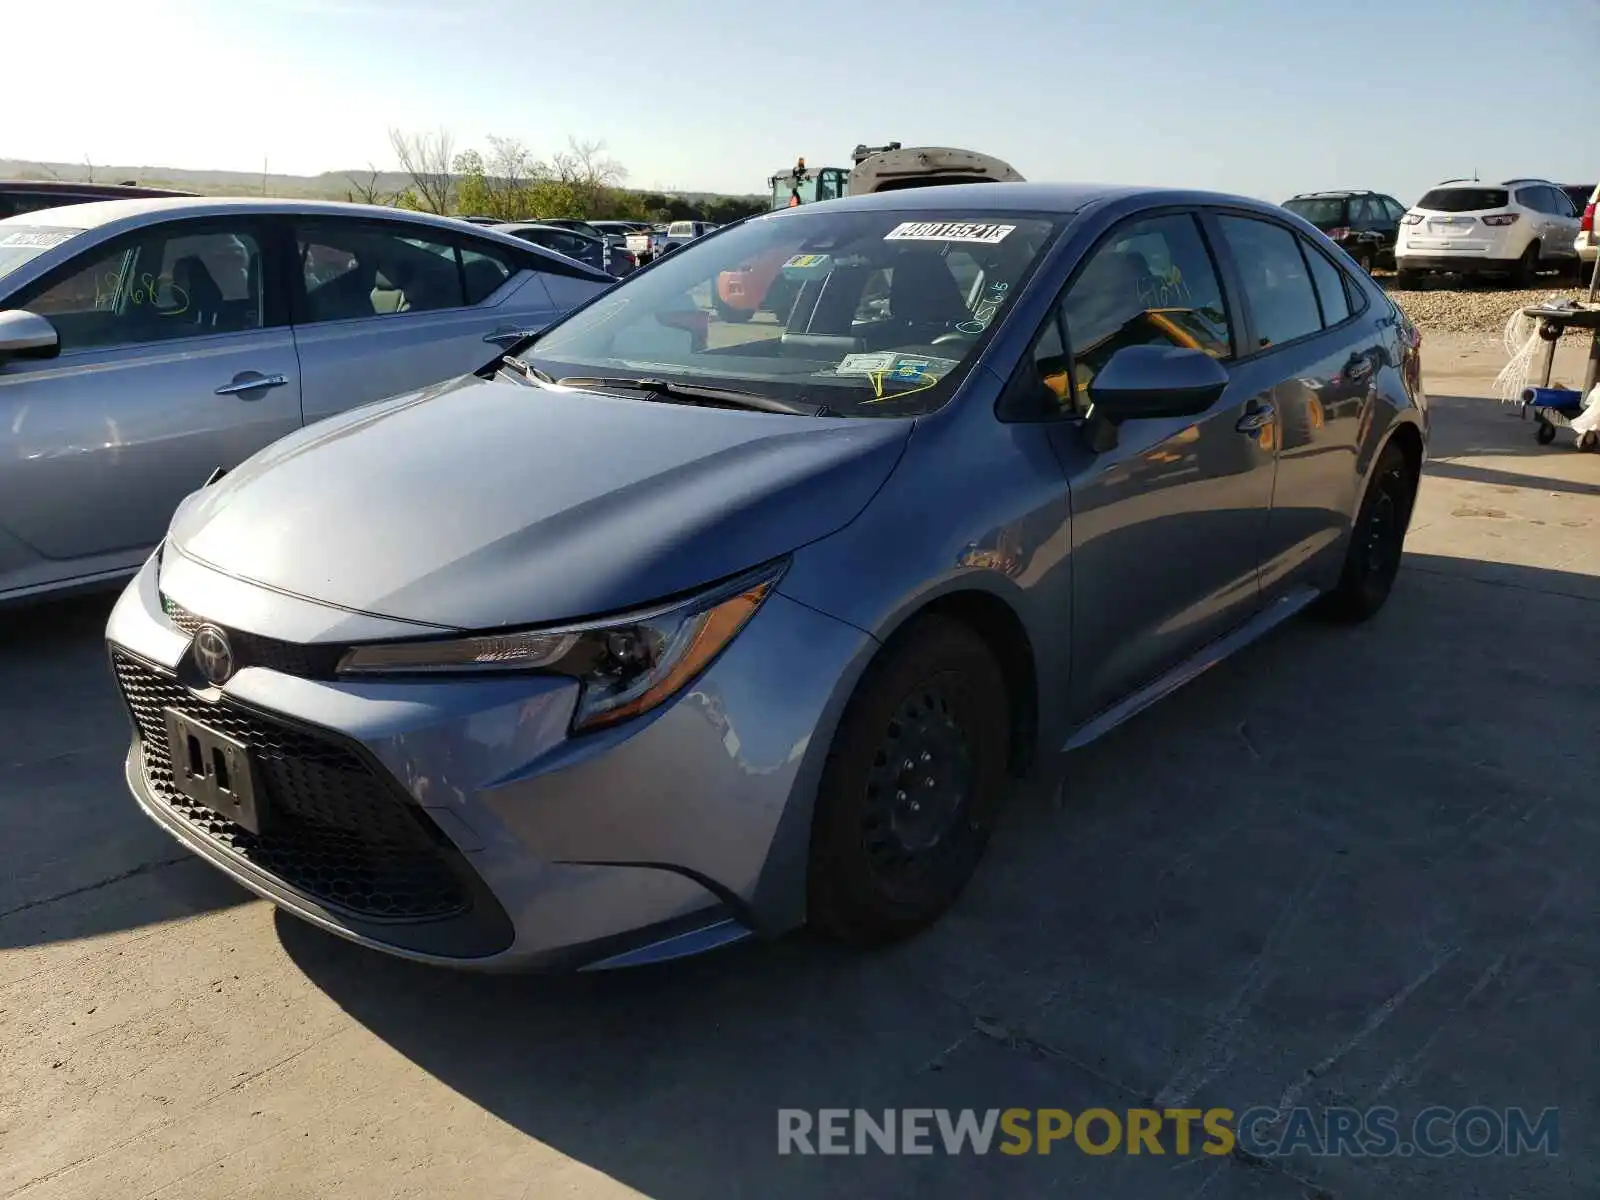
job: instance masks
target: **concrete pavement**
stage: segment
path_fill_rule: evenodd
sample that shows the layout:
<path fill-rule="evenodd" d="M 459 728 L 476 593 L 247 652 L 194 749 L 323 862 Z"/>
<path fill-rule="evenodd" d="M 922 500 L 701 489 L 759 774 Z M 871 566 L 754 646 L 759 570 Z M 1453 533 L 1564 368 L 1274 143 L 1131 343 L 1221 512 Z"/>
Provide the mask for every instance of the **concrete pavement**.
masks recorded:
<path fill-rule="evenodd" d="M 1600 727 L 1600 457 L 1533 443 L 1533 428 L 1481 398 L 1500 360 L 1435 336 L 1425 346 L 1436 436 L 1400 584 L 1382 617 L 1354 631 L 1296 622 L 1076 757 L 1062 803 L 1029 790 L 1017 795 L 977 882 L 946 921 L 908 946 L 861 957 L 797 938 L 652 970 L 572 979 L 485 979 L 415 968 L 355 949 L 273 912 L 179 850 L 140 816 L 119 779 L 127 729 L 97 640 L 107 604 L 85 601 L 3 618 L 0 653 L 0 1198 L 376 1197 L 847 1196 L 1351 1197 L 1466 1196 L 1571 1197 L 1600 1189 L 1600 1080 L 1594 740 Z M 1133 1107 L 1158 1098 L 1165 1105 L 1333 1104 L 1561 1109 L 1561 1153 L 1555 1158 L 1225 1159 L 1107 1156 L 778 1158 L 778 1107 Z"/>

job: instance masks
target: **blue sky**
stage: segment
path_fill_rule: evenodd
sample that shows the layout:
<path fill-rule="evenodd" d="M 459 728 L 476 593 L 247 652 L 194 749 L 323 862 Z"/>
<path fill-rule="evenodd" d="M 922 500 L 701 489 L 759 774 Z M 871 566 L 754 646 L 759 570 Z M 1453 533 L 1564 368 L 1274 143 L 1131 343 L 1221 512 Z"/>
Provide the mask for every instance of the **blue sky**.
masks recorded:
<path fill-rule="evenodd" d="M 1211 187 L 1279 200 L 1297 191 L 1355 185 L 1389 191 L 1409 204 L 1431 183 L 1450 176 L 1536 174 L 1576 183 L 1600 178 L 1600 0 L 1318 0 L 965 2 L 950 0 L 704 0 L 678 5 L 540 3 L 523 0 L 57 0 L 8 6 L 0 19 L 9 111 L 0 126 L 0 157 L 258 170 L 304 173 L 392 163 L 386 130 L 448 127 L 463 147 L 495 134 L 518 137 L 545 156 L 571 136 L 602 141 L 639 187 L 762 192 L 767 176 L 803 153 L 813 166 L 843 164 L 857 142 L 956 145 L 999 154 L 1031 179 L 1077 179 Z M 1530 102 L 1558 97 L 1571 106 L 1569 117 L 1539 116 Z"/>

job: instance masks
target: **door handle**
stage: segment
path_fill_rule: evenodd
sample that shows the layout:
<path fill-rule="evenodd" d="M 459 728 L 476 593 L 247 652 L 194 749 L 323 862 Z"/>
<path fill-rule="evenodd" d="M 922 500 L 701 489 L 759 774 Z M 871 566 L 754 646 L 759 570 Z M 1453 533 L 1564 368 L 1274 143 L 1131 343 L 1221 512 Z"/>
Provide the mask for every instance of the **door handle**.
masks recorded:
<path fill-rule="evenodd" d="M 1252 401 L 1245 412 L 1236 423 L 1236 429 L 1241 432 L 1253 433 L 1272 423 L 1275 417 L 1275 408 L 1272 404 L 1258 401 Z"/>
<path fill-rule="evenodd" d="M 245 372 L 235 377 L 233 381 L 216 389 L 215 394 L 220 396 L 233 395 L 283 386 L 289 382 L 287 376 L 282 374 L 264 375 L 254 372 Z"/>
<path fill-rule="evenodd" d="M 506 349 L 537 331 L 512 328 L 504 328 L 492 332 L 484 337 L 483 341 L 488 344 L 493 344 Z"/>

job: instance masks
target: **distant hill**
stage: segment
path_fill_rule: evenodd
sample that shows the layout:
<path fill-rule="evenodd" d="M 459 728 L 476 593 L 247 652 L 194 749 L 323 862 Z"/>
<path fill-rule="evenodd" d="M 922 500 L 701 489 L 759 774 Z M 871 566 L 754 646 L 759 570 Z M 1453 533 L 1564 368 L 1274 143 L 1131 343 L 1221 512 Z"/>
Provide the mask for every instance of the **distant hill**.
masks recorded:
<path fill-rule="evenodd" d="M 325 172 L 315 176 L 142 166 L 94 166 L 93 181 L 100 183 L 134 182 L 141 185 L 191 191 L 206 195 L 263 195 L 287 198 L 345 200 L 354 189 L 351 180 L 358 180 L 364 188 L 371 178 L 371 170 Z M 23 179 L 57 179 L 76 182 L 89 181 L 90 171 L 84 164 L 46 163 L 0 158 L 0 178 Z M 381 192 L 398 193 L 408 184 L 408 178 L 399 172 L 379 172 L 375 184 Z M 671 191 L 666 193 L 693 204 L 723 197 L 722 193 Z M 760 198 L 758 194 L 738 198 Z M 648 192 L 654 189 L 628 189 Z"/>

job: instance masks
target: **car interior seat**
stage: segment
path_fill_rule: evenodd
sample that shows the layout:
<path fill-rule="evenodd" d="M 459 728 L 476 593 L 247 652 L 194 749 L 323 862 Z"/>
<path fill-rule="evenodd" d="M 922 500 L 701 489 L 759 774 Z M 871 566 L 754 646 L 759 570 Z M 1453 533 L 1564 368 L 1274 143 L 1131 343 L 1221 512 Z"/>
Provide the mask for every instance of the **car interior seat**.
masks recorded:
<path fill-rule="evenodd" d="M 173 299 L 184 306 L 174 311 L 172 318 L 189 325 L 212 328 L 218 324 L 223 305 L 223 292 L 209 269 L 197 255 L 187 255 L 175 260 L 171 276 L 173 287 L 182 293 L 182 301 L 176 295 Z"/>
<path fill-rule="evenodd" d="M 889 286 L 888 308 L 891 320 L 902 326 L 901 336 L 912 342 L 925 341 L 952 330 L 953 326 L 971 317 L 960 287 L 944 258 L 935 251 L 904 251 L 894 259 Z"/>

